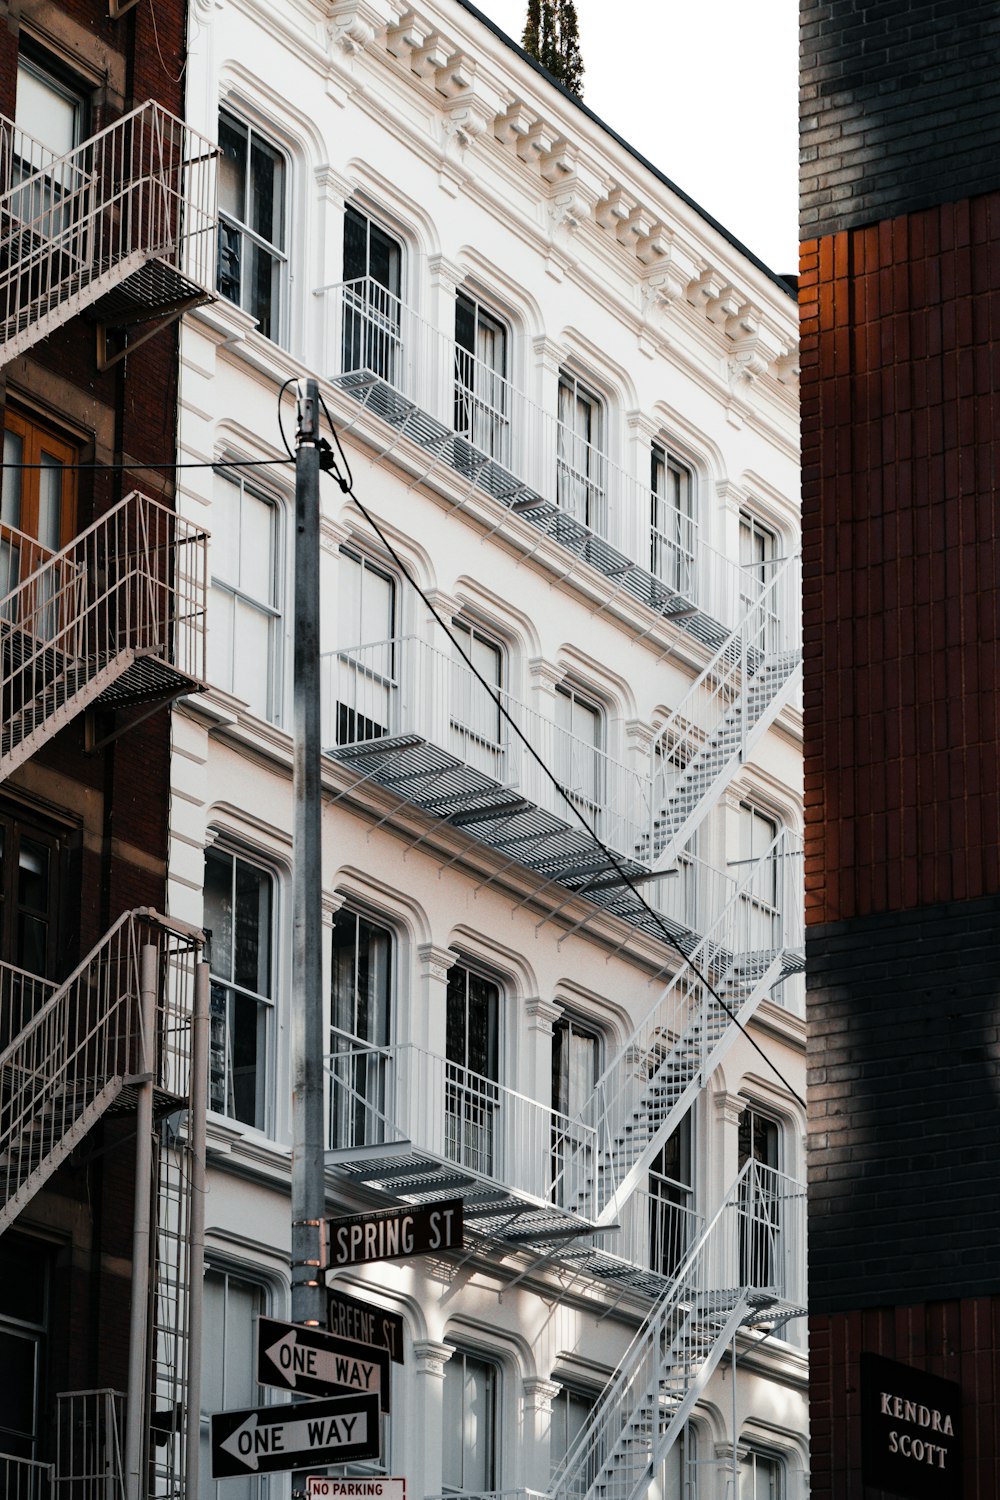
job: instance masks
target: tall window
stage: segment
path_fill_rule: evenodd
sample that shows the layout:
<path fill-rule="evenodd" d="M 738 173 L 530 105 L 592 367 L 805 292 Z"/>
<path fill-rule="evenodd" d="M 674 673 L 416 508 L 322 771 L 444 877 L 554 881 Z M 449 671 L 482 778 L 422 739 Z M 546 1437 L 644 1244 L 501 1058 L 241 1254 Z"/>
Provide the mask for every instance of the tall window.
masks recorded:
<path fill-rule="evenodd" d="M 203 1371 L 201 1429 L 201 1500 L 264 1500 L 269 1493 L 267 1480 L 253 1476 L 221 1482 L 211 1480 L 209 1416 L 218 1411 L 250 1407 L 260 1404 L 263 1394 L 254 1377 L 256 1318 L 268 1311 L 265 1287 L 240 1275 L 220 1268 L 208 1268 L 205 1275 L 203 1313 Z"/>
<path fill-rule="evenodd" d="M 390 384 L 400 385 L 402 377 L 401 316 L 400 287 L 402 254 L 400 244 L 357 208 L 349 205 L 345 211 L 344 232 L 342 371 L 369 370 Z"/>
<path fill-rule="evenodd" d="M 219 122 L 220 160 L 218 182 L 219 201 L 218 288 L 221 294 L 256 318 L 262 334 L 277 341 L 281 336 L 282 304 L 286 263 L 285 230 L 286 171 L 284 157 L 251 126 L 223 109 Z"/>
<path fill-rule="evenodd" d="M 603 742 L 603 715 L 599 708 L 580 694 L 571 684 L 557 687 L 555 707 L 557 732 L 555 762 L 556 773 L 568 793 L 584 811 L 594 817 L 600 812 L 605 793 Z"/>
<path fill-rule="evenodd" d="M 48 1330 L 49 1256 L 42 1243 L 11 1232 L 0 1239 L 0 1371 L 0 1453 L 26 1459 L 41 1459 L 41 1430 L 46 1339 Z M 17 1474 L 11 1480 L 17 1490 Z"/>
<path fill-rule="evenodd" d="M 87 205 L 88 176 L 79 161 L 58 161 L 81 144 L 86 130 L 87 108 L 83 92 L 45 55 L 21 52 L 18 59 L 15 110 L 16 131 L 13 146 L 14 159 L 10 164 L 12 183 L 25 182 L 25 187 L 13 195 L 6 207 L 12 216 L 32 225 L 38 239 L 59 240 L 61 250 L 70 256 L 84 254 L 82 212 Z"/>
<path fill-rule="evenodd" d="M 741 898 L 739 945 L 745 953 L 760 952 L 773 948 L 779 940 L 781 877 L 779 850 L 774 848 L 778 833 L 778 822 L 750 803 L 741 803 L 738 809 L 738 841 L 736 878 L 743 888 Z"/>
<path fill-rule="evenodd" d="M 752 1449 L 740 1460 L 739 1473 L 739 1500 L 783 1500 L 784 1492 L 782 1463 L 778 1457 Z"/>
<path fill-rule="evenodd" d="M 563 1461 L 575 1447 L 592 1413 L 596 1397 L 563 1384 L 552 1402 L 550 1448 L 551 1471 L 554 1475 Z M 586 1476 L 587 1488 L 593 1483 L 594 1474 L 588 1472 Z"/>
<path fill-rule="evenodd" d="M 653 575 L 677 593 L 690 597 L 693 587 L 694 553 L 693 486 L 691 471 L 668 454 L 660 444 L 653 443 L 651 453 L 651 494 L 650 569 Z"/>
<path fill-rule="evenodd" d="M 692 1244 L 692 1208 L 693 1198 L 690 1114 L 688 1113 L 673 1132 L 652 1163 L 648 1178 L 649 1204 L 650 1267 L 664 1276 L 675 1274 Z"/>
<path fill-rule="evenodd" d="M 442 1473 L 445 1492 L 481 1493 L 497 1489 L 499 1370 L 495 1364 L 457 1348 L 445 1365 L 443 1394 Z"/>
<path fill-rule="evenodd" d="M 334 915 L 332 931 L 331 1034 L 332 1073 L 331 1084 L 331 1123 L 335 1148 L 378 1143 L 385 1139 L 384 1117 L 388 1060 L 383 1050 L 388 1047 L 391 1035 L 392 933 L 350 909 L 343 908 Z"/>
<path fill-rule="evenodd" d="M 273 879 L 268 872 L 230 852 L 212 849 L 206 853 L 204 901 L 211 983 L 210 1109 L 263 1130 L 268 1125 L 269 1093 L 269 1065 L 273 1019 L 272 930 L 273 918 Z"/>
<path fill-rule="evenodd" d="M 603 448 L 603 409 L 598 397 L 584 387 L 572 373 L 564 371 L 559 376 L 557 443 L 557 504 L 602 536 L 607 534 L 607 461 Z"/>
<path fill-rule="evenodd" d="M 208 640 L 210 681 L 245 701 L 257 716 L 279 723 L 281 715 L 281 619 L 280 512 L 276 503 L 239 477 L 229 478 L 233 471 L 217 477 L 211 541 L 212 578 Z"/>
<path fill-rule="evenodd" d="M 453 641 L 452 650 L 450 717 L 454 751 L 467 763 L 497 780 L 502 776 L 503 723 L 499 703 L 472 672 Z M 500 646 L 472 624 L 456 619 L 452 623 L 455 636 L 476 669 L 498 695 L 503 687 L 503 654 Z"/>
<path fill-rule="evenodd" d="M 578 1204 L 590 1181 L 594 1165 L 590 1148 L 590 1134 L 578 1125 L 577 1120 L 587 1106 L 598 1079 L 601 1053 L 601 1038 L 596 1030 L 567 1015 L 561 1018 L 553 1028 L 552 1057 L 552 1098 L 554 1110 L 566 1118 L 556 1121 L 553 1126 L 553 1176 L 556 1202 L 571 1208 Z"/>
<path fill-rule="evenodd" d="M 742 598 L 744 613 L 764 595 L 775 576 L 780 555 L 779 539 L 776 533 L 750 512 L 741 511 L 739 521 L 739 555 L 743 581 Z M 755 626 L 748 639 L 748 646 L 768 655 L 776 648 L 779 640 L 776 590 L 772 589 L 755 616 Z M 756 663 L 751 661 L 751 670 L 756 670 Z"/>
<path fill-rule="evenodd" d="M 40 422 L 8 407 L 4 417 L 4 467 L 0 481 L 0 600 L 13 592 L 53 555 L 69 543 L 77 532 L 77 464 L 80 448 Z M 60 603 L 60 579 L 51 568 L 4 607 L 5 619 L 46 640 L 71 623 L 70 605 Z M 20 692 L 15 680 L 11 691 Z"/>
<path fill-rule="evenodd" d="M 459 964 L 448 970 L 446 1032 L 446 1141 L 448 1158 L 485 1175 L 494 1175 L 498 1170 L 499 1131 L 500 993 L 498 985 Z"/>
<path fill-rule="evenodd" d="M 507 376 L 507 330 L 497 317 L 472 295 L 460 291 L 456 297 L 454 418 L 455 430 L 482 453 L 502 464 L 510 463 L 511 394 Z"/>
<path fill-rule="evenodd" d="M 780 1168 L 781 1138 L 779 1124 L 748 1103 L 740 1116 L 738 1131 L 738 1163 L 741 1171 L 751 1162 L 755 1163 L 746 1177 L 739 1207 L 740 1278 L 744 1285 L 763 1290 L 771 1289 L 780 1273 L 781 1263 L 779 1236 L 781 1226 L 780 1213 L 781 1204 L 775 1174 Z"/>
<path fill-rule="evenodd" d="M 396 586 L 393 578 L 363 556 L 347 548 L 341 548 L 338 579 L 337 741 L 340 745 L 380 738 L 391 733 L 401 642 L 396 639 Z"/>

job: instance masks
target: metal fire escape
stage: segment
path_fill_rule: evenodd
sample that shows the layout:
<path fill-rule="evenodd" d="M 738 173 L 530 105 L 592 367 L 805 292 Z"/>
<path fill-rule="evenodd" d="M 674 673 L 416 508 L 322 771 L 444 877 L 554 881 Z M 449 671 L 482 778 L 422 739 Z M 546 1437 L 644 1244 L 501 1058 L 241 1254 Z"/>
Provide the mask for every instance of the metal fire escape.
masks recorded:
<path fill-rule="evenodd" d="M 59 157 L 11 121 L 0 116 L 0 365 L 12 360 L 80 312 L 87 312 L 101 331 L 100 363 L 113 363 L 125 349 L 110 350 L 106 333 L 151 324 L 129 342 L 132 347 L 188 308 L 213 299 L 216 210 L 215 145 L 150 100 Z"/>
<path fill-rule="evenodd" d="M 342 648 L 326 659 L 327 753 L 394 797 L 490 846 L 508 866 L 520 865 L 661 939 L 665 928 L 682 962 L 663 992 L 606 1068 L 585 1108 L 573 1120 L 412 1047 L 373 1048 L 344 1035 L 329 1063 L 340 1103 L 330 1162 L 341 1175 L 398 1200 L 416 1202 L 450 1191 L 464 1196 L 471 1228 L 502 1252 L 519 1249 L 653 1298 L 653 1309 L 554 1481 L 551 1500 L 636 1500 L 673 1443 L 736 1329 L 780 1322 L 803 1311 L 804 1221 L 802 1189 L 751 1161 L 704 1232 L 678 1240 L 670 1265 L 652 1269 L 604 1248 L 605 1234 L 628 1216 L 661 1149 L 762 998 L 803 968 L 800 846 L 786 830 L 740 877 L 700 932 L 663 908 L 653 917 L 620 874 L 641 882 L 677 867 L 690 837 L 794 691 L 800 657 L 798 557 L 746 571 L 712 555 L 684 530 L 649 554 L 629 541 L 628 506 L 648 515 L 649 498 L 590 452 L 568 473 L 557 424 L 370 279 L 332 287 L 339 366 L 332 382 L 392 431 L 387 448 L 409 441 L 428 456 L 425 478 L 439 465 L 528 523 L 582 562 L 666 618 L 710 653 L 710 659 L 656 738 L 649 777 L 638 776 L 498 689 L 503 708 L 556 775 L 558 788 L 545 778 L 491 698 L 460 661 L 409 637 Z M 583 810 L 597 837 L 584 832 L 566 800 Z"/>
<path fill-rule="evenodd" d="M 0 605 L 0 780 L 5 778 L 86 707 L 141 711 L 175 696 L 205 688 L 207 534 L 162 505 L 134 491 L 56 554 L 47 554 L 36 541 L 6 526 L 0 546 L 0 573 L 8 584 Z"/>
<path fill-rule="evenodd" d="M 57 1169 L 79 1149 L 102 1116 L 135 1116 L 145 1090 L 149 1123 L 202 1106 L 192 1065 L 192 1020 L 195 1013 L 195 974 L 201 946 L 201 934 L 145 908 L 124 913 L 63 984 L 54 985 L 7 964 L 0 964 L 0 1234 L 9 1228 Z M 153 1135 L 149 1172 L 148 1264 L 133 1267 L 135 1286 L 148 1286 L 148 1296 L 132 1317 L 145 1331 L 138 1364 L 141 1413 L 131 1413 L 131 1426 L 139 1435 L 136 1469 L 164 1482 L 156 1493 L 182 1495 L 187 1424 L 179 1418 L 187 1410 L 191 1200 L 190 1143 L 174 1144 L 161 1128 Z M 109 1391 L 70 1392 L 59 1396 L 57 1463 L 51 1468 L 0 1454 L 0 1473 L 10 1493 L 101 1496 L 101 1500 L 116 1500 L 125 1495 L 129 1416 L 123 1398 Z M 207 990 L 201 1004 L 207 1019 Z"/>

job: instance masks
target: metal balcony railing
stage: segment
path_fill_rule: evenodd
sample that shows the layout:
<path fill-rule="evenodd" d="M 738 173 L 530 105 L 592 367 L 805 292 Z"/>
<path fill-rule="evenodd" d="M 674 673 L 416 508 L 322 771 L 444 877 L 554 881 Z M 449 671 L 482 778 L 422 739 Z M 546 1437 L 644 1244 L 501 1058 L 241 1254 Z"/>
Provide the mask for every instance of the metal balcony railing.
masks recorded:
<path fill-rule="evenodd" d="M 636 1335 L 576 1441 L 557 1470 L 550 1491 L 551 1500 L 638 1500 L 679 1434 L 722 1353 L 740 1326 L 780 1321 L 805 1310 L 805 1189 L 788 1177 L 750 1159 L 741 1170 L 727 1198 L 683 1260 L 672 1283 Z"/>
<path fill-rule="evenodd" d="M 479 357 L 424 320 L 399 297 L 370 277 L 320 287 L 316 293 L 326 297 L 331 344 L 330 378 L 362 404 L 429 451 L 441 463 L 530 522 L 614 582 L 616 588 L 667 615 L 714 650 L 738 622 L 748 579 L 738 565 L 706 544 L 692 515 L 671 507 L 653 491 L 648 456 L 645 475 L 637 479 L 601 449 L 528 399 L 505 370 Z"/>
<path fill-rule="evenodd" d="M 621 1233 L 605 1242 L 607 1250 L 637 1266 L 647 1268 L 660 1276 L 673 1279 L 706 1226 L 704 1216 L 691 1206 L 691 1188 L 650 1170 L 646 1186 L 635 1190 L 624 1205 L 619 1218 Z"/>
<path fill-rule="evenodd" d="M 106 1388 L 59 1394 L 57 1398 L 57 1453 L 54 1500 L 126 1500 L 124 1453 L 126 1398 L 122 1393 Z"/>
<path fill-rule="evenodd" d="M 207 582 L 207 534 L 166 507 L 136 492 L 101 517 L 58 553 L 44 553 L 32 539 L 10 528 L 0 529 L 0 563 L 10 587 L 0 602 L 0 773 L 5 777 L 90 702 L 100 701 L 110 706 L 156 698 L 204 686 Z"/>
<path fill-rule="evenodd" d="M 0 1452 L 0 1494 L 7 1500 L 54 1500 L 54 1465 L 44 1463 Z"/>
<path fill-rule="evenodd" d="M 0 1053 L 0 1230 L 1 1234 L 98 1119 L 148 1067 L 152 1072 L 155 1090 L 169 1098 L 185 1100 L 188 1081 L 193 970 L 186 960 L 191 951 L 191 938 L 149 909 L 123 913 L 101 942 L 25 1022 Z M 159 988 L 156 998 L 156 1036 L 142 1037 L 140 993 L 140 951 L 151 946 L 155 952 Z M 22 972 L 0 964 L 0 993 L 25 994 Z"/>
<path fill-rule="evenodd" d="M 327 1065 L 330 1081 L 330 1146 L 338 1152 L 407 1141 L 416 1153 L 426 1153 L 537 1202 L 555 1203 L 586 1219 L 594 1173 L 596 1132 L 590 1127 L 466 1067 L 409 1043 L 379 1047 L 337 1031 Z"/>
<path fill-rule="evenodd" d="M 85 307 L 114 292 L 113 316 L 127 321 L 146 317 L 186 299 L 208 300 L 213 283 L 216 221 L 215 145 L 150 100 L 61 156 L 56 156 L 10 120 L 0 117 L 0 356 L 5 363 Z"/>
<path fill-rule="evenodd" d="M 505 805 L 515 810 L 520 801 L 555 817 L 575 833 L 580 828 L 565 798 L 579 807 L 605 844 L 630 859 L 649 829 L 649 782 L 594 743 L 580 738 L 497 685 L 496 697 L 545 764 L 552 769 L 565 797 L 529 753 L 493 697 L 460 659 L 452 657 L 409 635 L 343 649 L 323 656 L 323 742 L 332 754 L 349 746 L 367 746 L 370 754 L 378 753 L 378 743 L 413 736 L 445 751 L 450 761 L 468 768 L 467 804 L 439 802 L 442 815 L 459 817 L 481 837 L 487 821 L 475 822 L 475 810 L 486 802 L 490 787 L 508 792 Z M 415 796 L 428 786 L 426 768 L 415 767 L 411 783 Z M 511 829 L 509 813 L 495 833 L 499 844 Z M 407 789 L 406 777 L 397 773 L 394 783 L 402 793 Z"/>

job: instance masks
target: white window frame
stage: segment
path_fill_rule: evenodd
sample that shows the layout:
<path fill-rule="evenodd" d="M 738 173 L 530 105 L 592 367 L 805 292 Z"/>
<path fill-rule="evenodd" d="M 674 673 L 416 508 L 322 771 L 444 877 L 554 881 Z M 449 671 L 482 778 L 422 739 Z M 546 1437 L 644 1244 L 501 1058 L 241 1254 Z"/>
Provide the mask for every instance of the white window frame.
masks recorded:
<path fill-rule="evenodd" d="M 687 598 L 693 595 L 695 583 L 695 510 L 696 492 L 694 471 L 672 453 L 668 444 L 662 441 L 654 441 L 651 447 L 650 470 L 650 570 L 653 576 L 675 592 Z"/>
<path fill-rule="evenodd" d="M 343 373 L 366 369 L 397 389 L 402 389 L 405 378 L 405 350 L 403 340 L 403 309 L 402 294 L 405 247 L 400 237 L 387 229 L 361 203 L 347 203 L 344 211 L 343 284 L 342 291 L 340 355 Z M 395 285 L 388 285 L 371 273 L 371 243 L 373 230 L 391 244 L 396 253 Z M 363 221 L 366 235 L 363 276 L 347 278 L 347 227 L 351 215 Z"/>
<path fill-rule="evenodd" d="M 242 217 L 220 206 L 216 285 L 221 296 L 257 319 L 259 331 L 274 343 L 283 345 L 287 336 L 287 306 L 290 277 L 288 242 L 292 217 L 290 211 L 290 165 L 287 153 L 238 108 L 224 101 L 219 108 L 220 146 L 224 119 L 237 131 L 245 132 L 244 199 Z M 273 159 L 280 170 L 280 230 L 282 244 L 268 239 L 253 228 L 248 221 L 247 210 L 251 188 L 251 161 L 255 142 Z M 273 298 L 270 314 L 271 326 L 264 327 L 253 305 L 251 266 L 253 248 L 259 250 L 272 261 Z M 223 281 L 234 277 L 223 269 L 224 259 L 233 253 L 224 236 L 228 232 L 237 244 L 238 295 L 234 296 L 224 288 Z"/>
<path fill-rule="evenodd" d="M 481 453 L 505 467 L 511 465 L 513 448 L 513 388 L 511 382 L 512 329 L 506 319 L 471 288 L 462 286 L 455 294 L 455 356 L 453 410 L 455 431 Z M 458 314 L 463 302 L 472 315 L 474 328 L 472 351 L 458 341 Z M 500 346 L 500 361 L 486 358 L 481 346 L 487 336 Z"/>
<path fill-rule="evenodd" d="M 271 534 L 268 547 L 269 559 L 269 599 L 261 599 L 241 587 L 241 581 L 228 579 L 213 569 L 209 591 L 228 598 L 232 621 L 230 635 L 231 658 L 225 683 L 215 683 L 235 696 L 235 655 L 241 645 L 236 623 L 241 608 L 252 611 L 267 621 L 268 641 L 266 667 L 267 675 L 263 719 L 278 726 L 283 722 L 284 688 L 284 633 L 285 581 L 284 551 L 285 513 L 283 503 L 278 497 L 250 481 L 238 470 L 227 468 L 216 470 L 216 483 L 231 484 L 236 492 L 237 522 L 235 529 L 235 552 L 239 569 L 244 521 L 244 498 L 250 496 L 255 502 L 267 506 L 271 513 Z M 213 563 L 219 554 L 210 550 Z M 221 492 L 216 488 L 216 501 Z"/>
<path fill-rule="evenodd" d="M 211 859 L 228 859 L 233 861 L 232 881 L 236 880 L 236 861 L 267 877 L 270 892 L 269 969 L 270 996 L 251 990 L 214 972 L 210 963 L 210 989 L 225 991 L 225 1014 L 220 1017 L 215 993 L 211 994 L 210 1045 L 210 1063 L 219 1046 L 215 1032 L 219 1021 L 223 1023 L 222 1042 L 224 1064 L 223 1085 L 226 1092 L 226 1107 L 221 1111 L 213 1109 L 210 1078 L 209 1110 L 236 1124 L 240 1124 L 268 1135 L 274 1135 L 276 1106 L 275 1096 L 277 1037 L 277 961 L 279 921 L 279 880 L 274 868 L 227 840 L 215 843 L 205 851 L 206 864 Z M 256 1078 L 255 1121 L 244 1121 L 229 1107 L 230 1071 L 233 1056 L 230 1038 L 232 1002 L 241 997 L 258 1007 L 257 1025 L 264 1030 L 258 1065 L 263 1067 L 263 1078 Z M 235 933 L 235 901 L 232 919 Z"/>
<path fill-rule="evenodd" d="M 786 1500 L 787 1490 L 787 1467 L 783 1455 L 754 1443 L 750 1444 L 740 1444 L 744 1451 L 739 1462 L 739 1500 Z M 758 1467 L 762 1468 L 766 1464 L 771 1472 L 764 1477 L 762 1489 L 758 1473 Z"/>
<path fill-rule="evenodd" d="M 391 1048 L 394 1034 L 396 1001 L 395 986 L 399 947 L 395 929 L 387 922 L 348 901 L 334 915 L 330 931 L 330 1049 L 337 1059 L 331 1061 L 329 1085 L 330 1143 L 333 1148 L 383 1143 L 384 1135 L 383 1113 L 392 1079 Z M 353 1018 L 357 1017 L 358 930 L 361 922 L 385 936 L 387 942 L 383 1036 L 363 1036 L 357 1031 L 338 1025 L 335 994 L 336 966 L 333 957 L 335 931 L 349 919 L 354 923 L 353 968 L 354 974 Z M 350 1108 L 351 1099 L 357 1100 L 357 1108 Z"/>
<path fill-rule="evenodd" d="M 504 1371 L 501 1361 L 489 1352 L 461 1343 L 454 1343 L 452 1354 L 445 1366 L 444 1378 L 447 1386 L 449 1374 L 461 1368 L 463 1373 L 463 1386 L 462 1415 L 465 1415 L 465 1388 L 464 1373 L 466 1361 L 472 1360 L 490 1371 L 492 1384 L 489 1441 L 489 1472 L 485 1485 L 471 1487 L 471 1493 L 480 1494 L 498 1491 L 502 1488 L 500 1473 L 502 1462 L 502 1410 Z M 444 1478 L 448 1439 L 451 1433 L 442 1432 L 442 1490 L 444 1494 L 457 1494 L 470 1493 L 470 1487 L 466 1480 L 466 1453 L 464 1441 L 461 1446 L 461 1485 L 448 1484 Z M 447 1409 L 443 1405 L 443 1417 L 447 1423 Z"/>
<path fill-rule="evenodd" d="M 595 389 L 581 381 L 574 371 L 565 367 L 559 370 L 557 401 L 557 505 L 598 535 L 609 536 L 609 462 L 607 448 L 607 405 Z M 577 431 L 576 418 L 582 408 L 587 409 L 591 432 L 589 437 Z M 572 411 L 573 421 L 568 423 L 563 416 L 564 405 Z"/>
<path fill-rule="evenodd" d="M 573 722 L 573 710 L 577 705 L 588 714 L 592 715 L 595 728 L 595 740 L 592 747 L 571 728 L 556 722 L 557 737 L 554 769 L 568 796 L 590 819 L 599 830 L 605 806 L 607 759 L 607 715 L 605 707 L 600 700 L 579 687 L 573 679 L 568 679 L 556 685 L 557 700 L 567 700 L 571 703 L 570 726 Z M 574 765 L 576 756 L 593 751 L 593 786 L 588 790 L 572 785 L 578 778 Z"/>
<path fill-rule="evenodd" d="M 339 559 L 359 568 L 359 612 L 357 627 L 362 635 L 367 634 L 363 624 L 365 612 L 364 581 L 369 573 L 389 586 L 390 635 L 373 641 L 341 640 L 343 627 L 338 604 L 336 669 L 338 687 L 334 698 L 336 721 L 331 732 L 337 744 L 354 743 L 383 737 L 393 732 L 398 712 L 398 697 L 402 682 L 402 655 L 405 643 L 400 635 L 400 585 L 396 574 L 359 548 L 344 543 L 339 549 Z M 347 596 L 343 571 L 338 568 L 337 595 L 340 602 Z M 362 734 L 357 733 L 359 725 L 367 726 Z"/>

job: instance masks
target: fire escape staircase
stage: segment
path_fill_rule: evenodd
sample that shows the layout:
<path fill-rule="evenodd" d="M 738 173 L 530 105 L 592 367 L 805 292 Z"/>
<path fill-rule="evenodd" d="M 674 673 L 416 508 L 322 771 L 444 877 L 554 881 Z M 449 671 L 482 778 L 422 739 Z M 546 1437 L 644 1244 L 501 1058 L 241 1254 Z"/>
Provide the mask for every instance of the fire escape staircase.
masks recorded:
<path fill-rule="evenodd" d="M 152 330 L 194 305 L 213 300 L 217 147 L 150 100 L 60 157 L 8 119 L 0 117 L 0 365 L 10 361 L 84 310 L 103 328 L 129 329 L 156 320 Z M 115 362 L 105 347 L 102 363 Z M 131 339 L 130 348 L 148 334 Z"/>
<path fill-rule="evenodd" d="M 45 552 L 33 539 L 5 526 L 0 542 L 0 563 L 11 586 L 0 602 L 0 779 L 4 779 L 87 706 L 143 711 L 181 694 L 204 689 L 207 535 L 163 505 L 135 492 L 53 555 Z"/>
<path fill-rule="evenodd" d="M 804 1189 L 780 1173 L 751 1159 L 744 1165 L 726 1199 L 639 1330 L 573 1446 L 554 1476 L 548 1500 L 639 1500 L 647 1491 L 723 1354 L 740 1328 L 773 1327 L 803 1312 L 804 1238 Z"/>
<path fill-rule="evenodd" d="M 191 1200 L 192 1180 L 183 1145 L 173 1144 L 165 1130 L 166 1118 L 193 1107 L 191 1019 L 201 935 L 144 907 L 123 914 L 62 985 L 54 985 L 7 964 L 0 964 L 0 1230 L 3 1234 L 104 1115 L 134 1114 L 139 1086 L 152 1084 L 153 1118 L 159 1122 L 153 1155 L 154 1191 L 151 1204 L 148 1375 L 145 1385 L 143 1431 L 149 1435 L 148 1468 L 163 1485 L 155 1493 L 182 1494 L 185 1429 L 181 1421 L 187 1390 Z M 53 1475 L 57 1492 L 119 1494 L 121 1452 L 112 1467 L 102 1459 L 99 1474 L 86 1467 L 98 1450 L 92 1443 L 83 1455 L 76 1437 L 82 1420 L 117 1444 L 124 1429 L 121 1398 L 108 1391 L 60 1395 L 71 1418 Z M 15 1460 L 0 1455 L 0 1477 L 8 1469 L 19 1484 L 25 1477 Z M 99 1416 L 94 1401 L 107 1397 L 111 1405 Z"/>
<path fill-rule="evenodd" d="M 799 619 L 800 558 L 796 555 L 779 563 L 757 597 L 749 600 L 743 617 L 660 730 L 654 745 L 654 819 L 650 835 L 636 852 L 658 871 L 670 867 L 732 777 L 791 696 L 801 662 Z"/>

